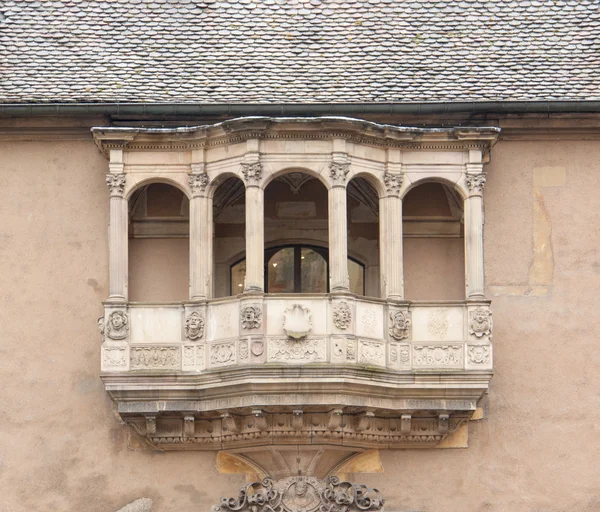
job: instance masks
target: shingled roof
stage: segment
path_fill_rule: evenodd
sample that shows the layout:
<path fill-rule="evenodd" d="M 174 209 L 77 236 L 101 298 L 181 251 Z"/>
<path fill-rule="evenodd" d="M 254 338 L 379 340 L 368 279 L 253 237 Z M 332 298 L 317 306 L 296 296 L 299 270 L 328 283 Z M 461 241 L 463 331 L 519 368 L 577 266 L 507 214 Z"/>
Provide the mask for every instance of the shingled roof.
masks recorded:
<path fill-rule="evenodd" d="M 227 103 L 335 103 L 592 100 L 600 98 L 600 1 L 594 0 L 148 0 L 61 1 L 7 0 L 0 4 L 0 103 L 62 102 L 160 102 L 222 104 Z"/>

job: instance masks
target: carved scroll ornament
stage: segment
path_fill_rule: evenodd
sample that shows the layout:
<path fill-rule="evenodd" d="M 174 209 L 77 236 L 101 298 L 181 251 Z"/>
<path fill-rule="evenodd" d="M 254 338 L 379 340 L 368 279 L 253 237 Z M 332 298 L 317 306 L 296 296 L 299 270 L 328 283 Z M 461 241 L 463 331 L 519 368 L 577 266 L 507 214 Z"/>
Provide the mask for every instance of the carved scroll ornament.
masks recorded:
<path fill-rule="evenodd" d="M 266 478 L 259 482 L 247 484 L 242 488 L 237 499 L 233 498 L 222 498 L 220 505 L 213 507 L 213 512 L 317 512 L 342 512 L 375 511 L 382 510 L 385 501 L 378 489 L 371 489 L 363 485 L 340 481 L 338 477 L 329 477 L 325 480 L 309 477 L 298 476 L 286 478 L 275 482 L 272 478 Z"/>

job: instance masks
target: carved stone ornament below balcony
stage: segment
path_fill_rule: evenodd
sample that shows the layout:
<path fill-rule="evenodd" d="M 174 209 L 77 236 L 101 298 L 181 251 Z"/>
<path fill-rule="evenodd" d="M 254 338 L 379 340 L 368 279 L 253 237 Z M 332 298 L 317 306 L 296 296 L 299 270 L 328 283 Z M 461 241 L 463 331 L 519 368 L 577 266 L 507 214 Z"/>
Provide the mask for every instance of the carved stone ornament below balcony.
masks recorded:
<path fill-rule="evenodd" d="M 122 311 L 114 311 L 109 316 L 108 322 L 105 326 L 104 333 L 109 339 L 116 340 L 122 340 L 127 338 L 129 332 L 128 317 L 126 313 Z"/>
<path fill-rule="evenodd" d="M 262 322 L 262 311 L 260 305 L 256 304 L 244 307 L 241 311 L 241 321 L 243 329 L 256 329 L 260 327 Z"/>
<path fill-rule="evenodd" d="M 492 327 L 492 315 L 490 311 L 482 308 L 478 308 L 470 313 L 469 333 L 479 338 L 491 335 Z"/>
<path fill-rule="evenodd" d="M 312 319 L 310 310 L 300 304 L 294 304 L 284 312 L 284 318 L 283 329 L 289 337 L 296 339 L 301 339 L 308 335 L 312 328 Z"/>
<path fill-rule="evenodd" d="M 338 477 L 329 477 L 325 480 L 310 477 L 296 476 L 275 481 L 270 478 L 266 478 L 259 482 L 247 484 L 242 488 L 237 499 L 233 498 L 222 498 L 220 504 L 212 508 L 213 512 L 255 512 L 259 511 L 280 512 L 305 512 L 322 511 L 341 512 L 374 511 L 382 510 L 385 501 L 378 489 L 371 489 L 363 485 L 340 481 Z"/>
<path fill-rule="evenodd" d="M 204 318 L 198 312 L 194 311 L 188 315 L 185 321 L 185 332 L 187 339 L 194 340 L 202 338 L 204 331 Z"/>
<path fill-rule="evenodd" d="M 352 316 L 351 310 L 347 302 L 343 301 L 335 304 L 333 311 L 333 318 L 334 324 L 338 329 L 342 330 L 346 330 L 349 326 L 351 324 Z"/>
<path fill-rule="evenodd" d="M 411 320 L 410 317 L 410 313 L 406 311 L 391 311 L 390 314 L 390 323 L 389 332 L 390 336 L 396 340 L 408 339 L 410 331 Z"/>

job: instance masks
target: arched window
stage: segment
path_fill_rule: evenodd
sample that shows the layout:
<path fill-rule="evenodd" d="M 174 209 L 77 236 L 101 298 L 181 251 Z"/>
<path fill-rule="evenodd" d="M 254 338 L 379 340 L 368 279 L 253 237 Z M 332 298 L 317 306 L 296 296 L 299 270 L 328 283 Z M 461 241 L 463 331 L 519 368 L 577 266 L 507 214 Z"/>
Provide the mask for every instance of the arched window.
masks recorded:
<path fill-rule="evenodd" d="M 329 292 L 328 252 L 325 248 L 308 245 L 295 244 L 270 248 L 265 251 L 265 289 L 267 293 L 325 293 Z M 350 287 L 352 292 L 360 295 L 364 294 L 364 265 L 357 261 L 349 258 Z M 246 263 L 244 258 L 231 266 L 231 295 L 243 291 L 245 270 Z"/>

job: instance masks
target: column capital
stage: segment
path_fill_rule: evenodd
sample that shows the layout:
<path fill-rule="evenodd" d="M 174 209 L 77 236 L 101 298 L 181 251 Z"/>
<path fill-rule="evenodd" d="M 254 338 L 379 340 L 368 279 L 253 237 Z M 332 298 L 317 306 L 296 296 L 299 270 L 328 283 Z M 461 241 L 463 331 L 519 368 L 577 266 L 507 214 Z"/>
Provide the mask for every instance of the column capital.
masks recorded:
<path fill-rule="evenodd" d="M 486 181 L 486 177 L 485 173 L 481 172 L 482 173 L 472 174 L 470 173 L 466 174 L 466 180 L 469 191 L 472 195 L 482 195 Z"/>
<path fill-rule="evenodd" d="M 396 173 L 391 173 L 386 170 L 384 177 L 384 182 L 388 195 L 398 196 L 404 180 L 404 172 Z"/>
<path fill-rule="evenodd" d="M 124 197 L 124 191 L 126 180 L 126 173 L 118 173 L 114 174 L 109 172 L 106 176 L 106 181 L 111 197 Z"/>
<path fill-rule="evenodd" d="M 209 182 L 209 179 L 203 164 L 192 164 L 192 173 L 190 173 L 188 177 L 189 181 L 189 185 L 191 189 L 193 197 L 203 195 Z"/>
<path fill-rule="evenodd" d="M 242 173 L 245 179 L 248 186 L 257 186 L 262 176 L 263 170 L 263 165 L 259 160 L 254 162 L 242 162 L 241 165 L 242 169 Z"/>
<path fill-rule="evenodd" d="M 333 182 L 334 186 L 345 186 L 346 178 L 350 170 L 350 162 L 340 162 L 332 161 L 329 166 L 330 170 L 330 176 Z"/>

